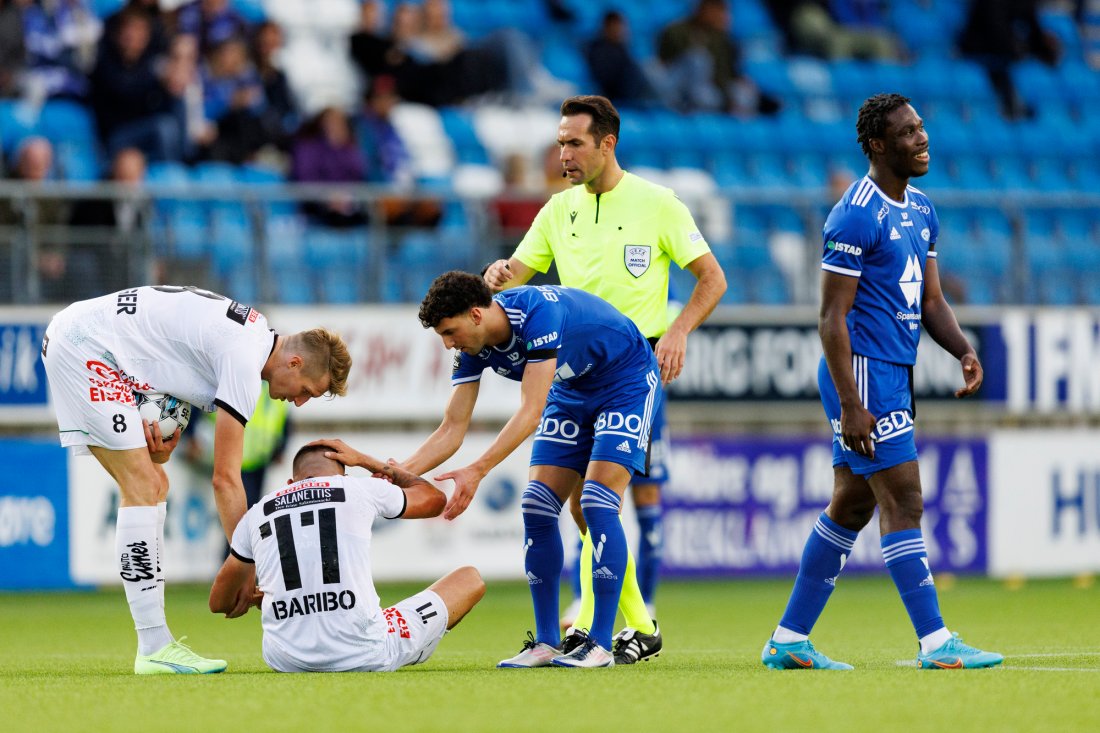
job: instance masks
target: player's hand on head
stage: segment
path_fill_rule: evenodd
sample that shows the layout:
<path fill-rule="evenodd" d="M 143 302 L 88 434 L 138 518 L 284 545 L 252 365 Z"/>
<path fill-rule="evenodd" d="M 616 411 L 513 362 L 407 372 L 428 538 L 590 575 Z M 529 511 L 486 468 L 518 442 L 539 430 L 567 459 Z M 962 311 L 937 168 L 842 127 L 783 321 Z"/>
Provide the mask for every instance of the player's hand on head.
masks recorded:
<path fill-rule="evenodd" d="M 466 467 L 434 476 L 434 481 L 441 481 L 450 480 L 454 481 L 455 488 L 444 509 L 442 515 L 446 520 L 453 520 L 463 513 L 469 506 L 476 492 L 483 475 L 471 467 Z"/>
<path fill-rule="evenodd" d="M 954 392 L 957 398 L 963 398 L 973 394 L 981 387 L 984 379 L 984 372 L 979 360 L 974 354 L 965 354 L 960 361 L 963 373 L 964 381 L 964 386 Z"/>
<path fill-rule="evenodd" d="M 377 460 L 369 457 L 352 448 L 340 439 L 330 438 L 313 441 L 307 446 L 318 446 L 326 448 L 325 457 L 335 460 L 345 466 L 361 466 L 371 468 L 365 461 L 369 460 Z"/>
<path fill-rule="evenodd" d="M 142 422 L 148 449 L 153 462 L 159 464 L 167 463 L 174 449 L 178 446 L 182 430 L 178 428 L 173 435 L 166 438 L 162 435 L 158 421 L 152 423 L 144 420 Z"/>
<path fill-rule="evenodd" d="M 660 370 L 662 383 L 667 384 L 673 381 L 681 375 L 684 364 L 688 336 L 666 332 L 658 341 L 655 348 L 655 352 Z"/>

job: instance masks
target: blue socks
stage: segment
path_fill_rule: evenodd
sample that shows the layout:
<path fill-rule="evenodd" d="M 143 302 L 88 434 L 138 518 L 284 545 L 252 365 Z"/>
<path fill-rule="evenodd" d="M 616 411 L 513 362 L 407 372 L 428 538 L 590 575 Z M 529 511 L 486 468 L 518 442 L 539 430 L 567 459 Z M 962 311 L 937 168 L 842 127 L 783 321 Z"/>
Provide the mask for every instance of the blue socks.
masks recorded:
<path fill-rule="evenodd" d="M 891 533 L 881 537 L 881 547 L 886 566 L 892 577 L 918 637 L 923 638 L 945 626 L 939 609 L 937 594 L 927 560 L 927 553 L 920 529 L 911 529 Z"/>
<path fill-rule="evenodd" d="M 831 520 L 823 511 L 814 526 L 806 543 L 792 593 L 779 626 L 784 629 L 799 635 L 808 636 L 823 610 L 835 587 L 835 583 L 859 533 L 842 527 Z"/>
<path fill-rule="evenodd" d="M 648 605 L 653 603 L 661 565 L 663 544 L 662 509 L 660 504 L 638 507 L 636 512 L 640 533 L 640 539 L 637 560 L 637 577 L 643 599 Z"/>
<path fill-rule="evenodd" d="M 595 611 L 590 636 L 606 650 L 611 651 L 614 623 L 627 565 L 627 544 L 619 514 L 622 499 L 613 491 L 596 481 L 585 481 L 581 496 L 581 506 L 593 544 L 592 574 Z"/>
<path fill-rule="evenodd" d="M 525 532 L 524 561 L 527 578 L 530 587 L 534 609 L 537 641 L 556 647 L 560 647 L 560 633 L 558 621 L 559 581 L 564 561 L 564 551 L 558 522 L 563 503 L 549 487 L 539 481 L 531 481 L 522 494 L 521 505 Z"/>

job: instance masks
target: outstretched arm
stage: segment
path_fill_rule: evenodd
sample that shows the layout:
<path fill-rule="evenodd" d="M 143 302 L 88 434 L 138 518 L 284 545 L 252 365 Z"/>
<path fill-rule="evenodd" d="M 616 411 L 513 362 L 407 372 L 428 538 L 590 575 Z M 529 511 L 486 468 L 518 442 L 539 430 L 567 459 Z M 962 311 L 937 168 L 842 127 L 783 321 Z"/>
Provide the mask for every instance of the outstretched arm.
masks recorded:
<path fill-rule="evenodd" d="M 452 479 L 455 483 L 455 489 L 442 515 L 449 520 L 457 517 L 469 506 L 481 480 L 497 465 L 515 450 L 538 426 L 556 370 L 556 358 L 530 364 L 526 366 L 521 386 L 521 406 L 501 430 L 496 438 L 482 456 L 468 466 L 436 476 L 437 481 Z"/>
<path fill-rule="evenodd" d="M 362 467 L 374 473 L 383 475 L 392 483 L 402 489 L 406 496 L 406 510 L 400 517 L 408 519 L 425 518 L 437 516 L 442 512 L 446 499 L 445 495 L 431 483 L 401 466 L 386 462 L 355 450 L 339 439 L 323 439 L 310 443 L 313 445 L 326 447 L 325 457 L 335 460 L 346 466 Z"/>
<path fill-rule="evenodd" d="M 443 420 L 439 426 L 416 450 L 411 456 L 401 463 L 404 468 L 415 474 L 423 474 L 433 470 L 453 455 L 461 445 L 468 430 L 473 410 L 479 394 L 479 380 L 460 384 L 454 387 L 445 409 Z"/>
<path fill-rule="evenodd" d="M 922 325 L 934 341 L 960 361 L 965 385 L 954 393 L 957 398 L 962 398 L 975 393 L 981 386 L 984 376 L 983 369 L 975 351 L 963 332 L 952 309 L 944 297 L 938 272 L 938 264 L 934 258 L 927 258 L 924 276 L 924 289 L 922 299 Z"/>

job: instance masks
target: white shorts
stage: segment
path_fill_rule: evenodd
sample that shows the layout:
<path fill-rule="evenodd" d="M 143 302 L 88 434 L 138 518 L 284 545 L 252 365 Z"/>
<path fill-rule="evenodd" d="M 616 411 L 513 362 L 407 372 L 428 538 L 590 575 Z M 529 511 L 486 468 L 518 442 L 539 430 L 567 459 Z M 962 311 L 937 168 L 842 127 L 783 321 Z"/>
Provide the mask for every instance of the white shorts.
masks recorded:
<path fill-rule="evenodd" d="M 449 622 L 449 616 L 445 603 L 434 591 L 425 590 L 383 610 L 383 616 L 387 624 L 386 645 L 389 661 L 383 671 L 394 671 L 402 667 L 420 664 L 428 660 L 446 633 Z"/>
<path fill-rule="evenodd" d="M 72 338 L 66 323 L 54 319 L 47 329 L 42 349 L 42 358 L 46 371 L 51 399 L 57 418 L 61 445 L 72 449 L 74 455 L 89 455 L 88 445 L 94 445 L 113 450 L 126 450 L 147 447 L 141 419 L 135 403 L 133 391 L 137 385 L 116 367 L 112 355 L 93 338 Z"/>

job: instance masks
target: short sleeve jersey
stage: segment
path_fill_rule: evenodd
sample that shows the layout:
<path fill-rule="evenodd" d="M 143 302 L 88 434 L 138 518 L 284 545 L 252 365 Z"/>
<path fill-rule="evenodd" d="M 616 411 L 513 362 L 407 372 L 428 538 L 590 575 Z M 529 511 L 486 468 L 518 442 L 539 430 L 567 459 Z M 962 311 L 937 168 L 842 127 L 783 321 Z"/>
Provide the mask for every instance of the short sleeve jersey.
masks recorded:
<path fill-rule="evenodd" d="M 594 294 L 606 300 L 635 323 L 647 338 L 662 336 L 669 324 L 667 305 L 670 262 L 683 268 L 710 250 L 686 206 L 668 189 L 627 172 L 611 192 L 590 194 L 582 184 L 552 196 L 542 208 L 514 254 L 517 259 L 539 272 L 545 272 L 554 261 L 562 284 Z"/>
<path fill-rule="evenodd" d="M 924 274 L 928 258 L 935 258 L 939 226 L 937 215 L 928 197 L 912 186 L 907 187 L 904 200 L 899 203 L 886 196 L 868 176 L 852 185 L 830 213 L 824 226 L 822 270 L 860 279 L 853 306 L 846 319 L 853 353 L 897 364 L 911 365 L 915 362 L 920 333 Z"/>
<path fill-rule="evenodd" d="M 607 302 L 587 292 L 560 286 L 522 286 L 499 293 L 493 299 L 505 310 L 511 324 L 512 336 L 508 342 L 484 349 L 474 356 L 461 352 L 457 355 L 452 376 L 452 385 L 479 380 L 484 369 L 490 369 L 507 378 L 521 381 L 527 364 L 557 358 L 555 381 L 579 389 L 591 390 L 617 383 L 626 375 L 631 375 L 657 366 L 651 348 L 636 326 Z"/>
<path fill-rule="evenodd" d="M 374 518 L 397 518 L 406 511 L 405 492 L 387 481 L 367 477 L 331 476 L 300 481 L 262 498 L 243 517 L 233 534 L 230 552 L 240 560 L 255 563 L 257 583 L 264 592 L 262 619 L 265 648 L 274 644 L 280 652 L 297 660 L 304 668 L 317 671 L 355 669 L 385 664 L 384 642 L 386 626 L 372 577 L 370 551 Z"/>
<path fill-rule="evenodd" d="M 260 311 L 217 294 L 191 287 L 167 286 L 142 286 L 74 304 L 60 314 L 65 335 L 72 340 L 90 339 L 104 347 L 113 363 L 138 390 L 167 393 L 209 412 L 216 406 L 227 410 L 243 424 L 254 412 L 261 389 L 261 370 L 274 347 L 275 335 Z"/>

